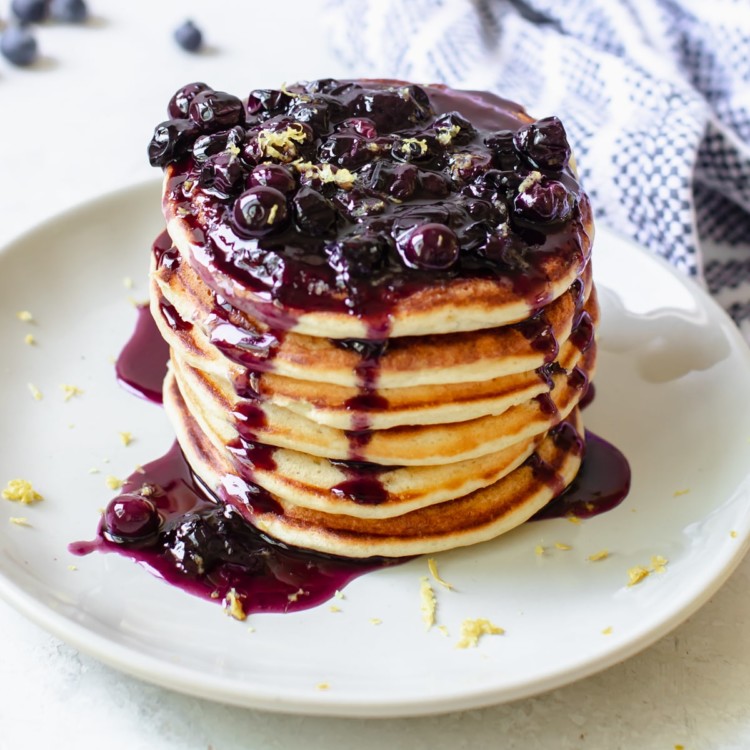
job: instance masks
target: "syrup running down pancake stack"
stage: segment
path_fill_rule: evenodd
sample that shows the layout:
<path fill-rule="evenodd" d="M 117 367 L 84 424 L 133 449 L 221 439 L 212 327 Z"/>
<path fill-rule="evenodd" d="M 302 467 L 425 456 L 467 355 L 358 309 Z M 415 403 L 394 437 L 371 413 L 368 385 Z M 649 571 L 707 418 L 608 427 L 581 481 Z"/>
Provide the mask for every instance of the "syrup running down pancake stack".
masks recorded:
<path fill-rule="evenodd" d="M 276 90 L 254 90 L 246 101 L 196 82 L 178 91 L 169 104 L 170 119 L 157 127 L 149 149 L 151 163 L 165 169 L 163 204 L 168 230 L 155 242 L 152 260 L 151 311 L 171 351 L 163 399 L 186 459 L 203 485 L 265 534 L 288 545 L 345 557 L 399 557 L 448 549 L 494 538 L 528 519 L 573 482 L 586 448 L 579 407 L 595 368 L 598 309 L 589 260 L 593 230 L 589 201 L 579 186 L 563 126 L 555 117 L 535 121 L 519 106 L 490 94 L 383 81 L 338 81 L 327 79 Z"/>

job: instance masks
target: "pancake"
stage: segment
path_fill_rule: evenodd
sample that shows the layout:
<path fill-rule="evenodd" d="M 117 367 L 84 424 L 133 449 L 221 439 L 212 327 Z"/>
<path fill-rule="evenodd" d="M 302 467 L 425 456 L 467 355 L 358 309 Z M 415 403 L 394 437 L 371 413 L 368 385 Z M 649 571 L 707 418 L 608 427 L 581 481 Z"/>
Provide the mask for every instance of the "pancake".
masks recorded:
<path fill-rule="evenodd" d="M 164 168 L 163 208 L 167 231 L 154 244 L 151 265 L 151 313 L 171 352 L 163 402 L 194 475 L 218 501 L 237 507 L 249 524 L 284 544 L 343 557 L 403 557 L 486 541 L 524 522 L 569 485 L 579 469 L 586 445 L 579 407 L 595 374 L 599 309 L 590 260 L 594 229 L 588 198 L 580 188 L 562 124 L 555 118 L 535 121 L 517 105 L 490 94 L 394 82 L 325 80 L 252 93 L 246 102 L 198 83 L 183 88 L 169 106 L 172 119 L 158 126 L 148 152 L 153 164 Z"/>
<path fill-rule="evenodd" d="M 388 429 L 368 429 L 366 439 L 307 419 L 291 411 L 265 401 L 254 401 L 238 398 L 229 384 L 185 364 L 173 353 L 171 364 L 183 396 L 191 412 L 197 415 L 227 442 L 234 440 L 237 432 L 261 443 L 298 450 L 314 455 L 341 460 L 353 459 L 387 465 L 431 465 L 462 461 L 501 450 L 516 442 L 550 429 L 573 409 L 586 391 L 595 357 L 595 347 L 591 347 L 580 364 L 570 372 L 557 370 L 550 374 L 551 387 L 548 393 L 511 407 L 500 414 L 448 424 L 405 426 Z"/>
<path fill-rule="evenodd" d="M 581 463 L 580 442 L 565 434 L 565 440 L 556 439 L 557 435 L 547 435 L 532 457 L 496 483 L 455 500 L 435 504 L 391 518 L 373 519 L 321 512 L 286 503 L 239 477 L 226 454 L 217 451 L 187 412 L 180 409 L 176 426 L 185 456 L 210 491 L 224 502 L 233 505 L 252 524 L 271 537 L 291 546 L 339 556 L 358 558 L 380 556 L 393 558 L 432 553 L 486 541 L 509 531 L 527 520 L 560 493 L 575 477 Z M 566 424 L 577 437 L 582 434 L 577 409 Z"/>

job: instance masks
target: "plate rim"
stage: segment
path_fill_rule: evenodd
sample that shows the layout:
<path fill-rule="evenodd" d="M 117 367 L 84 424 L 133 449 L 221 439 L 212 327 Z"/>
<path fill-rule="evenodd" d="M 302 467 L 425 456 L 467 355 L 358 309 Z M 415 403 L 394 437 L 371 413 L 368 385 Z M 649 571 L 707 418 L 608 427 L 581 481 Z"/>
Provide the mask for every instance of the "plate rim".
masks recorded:
<path fill-rule="evenodd" d="M 397 700 L 350 698 L 330 693 L 304 691 L 299 688 L 276 694 L 260 692 L 251 685 L 241 684 L 235 679 L 212 674 L 199 674 L 194 667 L 178 665 L 114 641 L 57 611 L 6 576 L 4 566 L 0 560 L 0 597 L 25 617 L 68 644 L 108 665 L 142 680 L 171 690 L 217 702 L 282 713 L 349 718 L 392 718 L 425 716 L 484 707 L 526 698 L 564 686 L 602 671 L 646 649 L 698 611 L 724 584 L 744 558 L 750 546 L 750 508 L 743 519 L 747 528 L 738 531 L 737 544 L 695 596 L 687 597 L 657 624 L 643 633 L 635 632 L 613 645 L 603 654 L 597 653 L 571 666 L 564 665 L 544 676 L 518 680 L 512 685 L 435 696 Z M 682 273 L 667 261 L 603 225 L 597 227 L 597 241 L 602 244 L 607 236 L 614 237 L 667 270 L 687 288 L 703 309 L 708 308 L 721 324 L 734 352 L 741 352 L 750 371 L 750 349 L 738 328 L 719 304 L 696 280 Z M 148 191 L 157 196 L 159 182 L 152 179 L 128 185 L 61 211 L 14 237 L 0 248 L 0 261 L 63 222 L 69 222 L 109 204 L 123 196 L 135 197 Z"/>

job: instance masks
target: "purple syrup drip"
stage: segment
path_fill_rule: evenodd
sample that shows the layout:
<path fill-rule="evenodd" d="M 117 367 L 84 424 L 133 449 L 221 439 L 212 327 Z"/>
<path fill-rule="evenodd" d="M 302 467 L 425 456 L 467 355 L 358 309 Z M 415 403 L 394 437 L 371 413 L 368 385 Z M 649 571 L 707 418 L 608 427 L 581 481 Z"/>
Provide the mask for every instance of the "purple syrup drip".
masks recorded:
<path fill-rule="evenodd" d="M 593 322 L 588 312 L 582 311 L 575 320 L 573 329 L 569 338 L 572 344 L 582 352 L 586 352 L 590 347 L 594 339 L 595 331 Z"/>
<path fill-rule="evenodd" d="M 238 438 L 227 444 L 227 449 L 239 462 L 240 467 L 246 469 L 246 478 L 252 479 L 252 471 L 259 469 L 267 471 L 274 471 L 277 467 L 274 457 L 275 447 L 266 444 L 250 441 L 242 438 Z"/>
<path fill-rule="evenodd" d="M 257 430 L 264 428 L 267 424 L 267 419 L 265 413 L 262 408 L 253 403 L 245 401 L 236 405 L 234 410 L 235 424 L 241 436 L 246 439 L 252 441 Z"/>
<path fill-rule="evenodd" d="M 557 416 L 559 413 L 557 407 L 552 398 L 547 392 L 536 396 L 533 400 L 536 400 L 540 410 L 544 414 L 550 416 Z"/>
<path fill-rule="evenodd" d="M 174 306 L 163 300 L 159 303 L 159 308 L 162 316 L 172 330 L 178 332 L 182 332 L 191 330 L 193 326 L 190 322 L 184 320 L 179 314 Z"/>
<path fill-rule="evenodd" d="M 157 506 L 162 522 L 160 534 L 144 546 L 130 547 L 115 543 L 106 538 L 101 523 L 94 541 L 70 543 L 69 552 L 82 556 L 94 551 L 119 553 L 136 561 L 168 582 L 196 596 L 221 604 L 233 588 L 246 614 L 261 612 L 291 612 L 311 608 L 328 600 L 351 580 L 363 574 L 399 562 L 380 558 L 361 560 L 343 559 L 291 548 L 274 542 L 243 520 L 233 508 L 215 503 L 196 482 L 177 444 L 168 453 L 129 477 L 124 486 L 123 493 L 139 492 L 145 484 L 159 489 L 152 499 Z M 200 570 L 197 558 L 201 559 L 204 570 Z"/>
<path fill-rule="evenodd" d="M 135 329 L 131 337 L 124 347 L 116 362 L 115 368 L 118 381 L 130 392 L 155 403 L 162 403 L 162 387 L 169 355 L 169 349 L 152 318 L 148 305 L 138 305 L 137 310 L 137 319 Z"/>
<path fill-rule="evenodd" d="M 582 464 L 577 476 L 568 488 L 535 515 L 531 520 L 539 520 L 572 516 L 580 518 L 588 518 L 612 510 L 624 500 L 630 490 L 631 474 L 629 464 L 622 453 L 612 445 L 591 432 L 586 431 L 585 454 Z"/>
<path fill-rule="evenodd" d="M 559 344 L 556 338 L 552 327 L 543 312 L 540 312 L 526 320 L 516 324 L 514 326 L 530 343 L 533 349 L 543 354 L 545 363 L 550 363 L 555 360 L 559 352 Z"/>
<path fill-rule="evenodd" d="M 335 496 L 351 500 L 357 504 L 376 505 L 387 501 L 389 496 L 381 481 L 377 475 L 362 475 L 342 482 L 334 486 L 331 491 Z"/>
<path fill-rule="evenodd" d="M 589 406 L 593 402 L 595 398 L 596 392 L 595 384 L 593 382 L 589 382 L 585 393 L 581 399 L 578 404 L 578 408 L 582 410 Z"/>

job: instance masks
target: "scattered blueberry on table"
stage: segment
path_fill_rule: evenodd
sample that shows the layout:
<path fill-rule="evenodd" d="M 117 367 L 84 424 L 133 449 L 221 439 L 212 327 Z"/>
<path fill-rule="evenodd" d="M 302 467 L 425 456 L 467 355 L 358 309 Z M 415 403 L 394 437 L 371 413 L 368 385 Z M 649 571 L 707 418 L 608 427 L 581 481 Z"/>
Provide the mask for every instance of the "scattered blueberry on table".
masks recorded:
<path fill-rule="evenodd" d="M 36 40 L 32 33 L 26 28 L 22 26 L 9 26 L 0 37 L 0 53 L 11 63 L 18 66 L 27 66 L 32 64 L 36 60 L 38 53 L 38 48 Z"/>
<path fill-rule="evenodd" d="M 30 23 L 38 23 L 45 19 L 47 12 L 47 0 L 13 0 L 11 4 L 11 12 L 19 22 L 23 24 Z"/>
<path fill-rule="evenodd" d="M 49 7 L 50 17 L 57 21 L 68 23 L 81 23 L 88 19 L 88 9 L 85 0 L 50 0 Z"/>
<path fill-rule="evenodd" d="M 178 45 L 185 50 L 191 52 L 196 52 L 201 48 L 203 41 L 203 36 L 201 31 L 191 20 L 187 20 L 175 30 L 174 37 Z"/>

